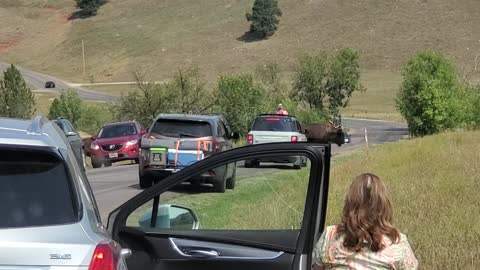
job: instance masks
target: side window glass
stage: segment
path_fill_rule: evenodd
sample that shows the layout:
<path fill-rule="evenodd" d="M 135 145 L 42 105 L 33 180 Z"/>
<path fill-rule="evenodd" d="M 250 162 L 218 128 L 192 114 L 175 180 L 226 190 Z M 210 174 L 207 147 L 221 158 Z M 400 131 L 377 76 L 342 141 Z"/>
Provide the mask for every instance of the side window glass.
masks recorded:
<path fill-rule="evenodd" d="M 144 231 L 173 230 L 297 230 L 301 228 L 303 220 L 307 193 L 311 170 L 311 165 L 308 158 L 303 156 L 281 156 L 277 155 L 252 158 L 223 164 L 188 178 L 182 183 L 161 194 L 158 199 L 153 199 L 139 207 L 128 216 L 126 225 Z M 192 154 L 178 155 L 177 164 L 187 164 L 189 160 L 196 159 Z"/>
<path fill-rule="evenodd" d="M 218 133 L 220 137 L 226 137 L 227 134 L 224 126 L 223 122 L 219 122 L 218 125 Z"/>
<path fill-rule="evenodd" d="M 66 133 L 70 132 L 74 132 L 74 130 L 72 126 L 71 127 L 70 123 L 66 122 L 63 122 L 64 129 Z"/>

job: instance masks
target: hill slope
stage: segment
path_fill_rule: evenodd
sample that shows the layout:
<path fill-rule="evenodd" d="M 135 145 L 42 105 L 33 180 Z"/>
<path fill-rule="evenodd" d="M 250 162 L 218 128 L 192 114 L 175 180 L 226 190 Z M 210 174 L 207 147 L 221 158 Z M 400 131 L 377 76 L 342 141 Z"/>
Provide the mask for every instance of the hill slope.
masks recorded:
<path fill-rule="evenodd" d="M 331 49 L 348 46 L 359 49 L 362 54 L 362 64 L 365 69 L 380 69 L 395 70 L 417 51 L 428 48 L 437 49 L 449 54 L 462 67 L 473 67 L 475 56 L 480 54 L 480 2 L 476 0 L 398 0 L 394 1 L 374 0 L 281 0 L 280 5 L 284 13 L 279 30 L 271 39 L 262 41 L 248 42 L 239 40 L 248 28 L 244 15 L 251 7 L 252 1 L 224 0 L 115 0 L 105 4 L 95 18 L 68 20 L 68 15 L 74 11 L 73 0 L 3 0 L 0 4 L 1 27 L 0 32 L 0 48 L 2 60 L 19 63 L 35 69 L 60 75 L 69 79 L 82 79 L 81 40 L 85 42 L 87 66 L 87 75 L 94 75 L 96 80 L 124 80 L 132 70 L 140 68 L 150 71 L 153 77 L 161 79 L 171 74 L 173 68 L 186 63 L 199 64 L 205 72 L 212 76 L 222 72 L 232 72 L 248 70 L 260 63 L 273 60 L 285 64 L 288 70 L 299 53 L 324 49 Z"/>

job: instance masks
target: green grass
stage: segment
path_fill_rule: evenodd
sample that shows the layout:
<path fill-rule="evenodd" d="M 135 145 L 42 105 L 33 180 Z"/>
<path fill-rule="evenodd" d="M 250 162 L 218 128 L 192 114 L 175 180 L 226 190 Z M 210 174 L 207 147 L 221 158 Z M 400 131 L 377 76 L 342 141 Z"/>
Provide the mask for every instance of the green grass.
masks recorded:
<path fill-rule="evenodd" d="M 136 85 L 97 85 L 93 86 L 84 86 L 89 89 L 108 94 L 116 96 L 120 96 L 136 89 Z"/>
<path fill-rule="evenodd" d="M 395 210 L 394 223 L 408 238 L 421 265 L 421 269 L 478 269 L 477 258 L 480 251 L 480 224 L 478 217 L 480 210 L 480 146 L 478 142 L 480 131 L 472 132 L 448 133 L 412 140 L 372 147 L 367 152 L 364 148 L 349 155 L 340 155 L 333 158 L 332 166 L 327 216 L 327 225 L 339 223 L 345 194 L 354 176 L 368 171 L 383 177 L 392 196 Z M 305 169 L 301 171 L 281 171 L 271 174 L 257 175 L 241 179 L 237 188 L 224 194 L 204 193 L 174 197 L 162 202 L 174 203 L 191 207 L 199 214 L 203 229 L 249 229 L 256 228 L 283 229 L 300 226 L 296 212 L 302 209 L 306 191 L 302 187 L 308 173 Z M 287 202 L 295 211 L 287 207 L 283 202 Z M 133 216 L 132 221 L 139 217 Z"/>

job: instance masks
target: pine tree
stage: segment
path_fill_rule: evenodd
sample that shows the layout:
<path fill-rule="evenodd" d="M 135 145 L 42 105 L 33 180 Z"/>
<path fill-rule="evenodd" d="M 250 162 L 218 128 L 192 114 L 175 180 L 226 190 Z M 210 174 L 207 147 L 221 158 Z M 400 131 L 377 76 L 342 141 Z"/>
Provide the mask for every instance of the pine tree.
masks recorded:
<path fill-rule="evenodd" d="M 34 96 L 31 90 L 27 85 L 20 72 L 13 64 L 3 73 L 3 78 L 0 82 L 0 116 L 4 117 L 13 118 L 28 119 L 32 117 L 35 112 L 35 101 Z"/>
<path fill-rule="evenodd" d="M 278 17 L 282 16 L 282 12 L 278 6 L 278 0 L 255 0 L 252 10 L 252 13 L 247 13 L 246 16 L 247 21 L 252 22 L 250 28 L 250 32 L 258 35 L 264 38 L 268 37 L 274 34 L 278 27 L 279 22 Z"/>
<path fill-rule="evenodd" d="M 68 90 L 68 91 L 61 93 L 60 97 L 54 99 L 50 107 L 48 116 L 51 120 L 59 117 L 63 117 L 67 119 L 71 122 L 73 126 L 77 128 L 78 122 L 82 115 L 82 101 L 78 95 L 78 93 L 72 90 Z"/>
<path fill-rule="evenodd" d="M 103 0 L 76 0 L 77 6 L 79 8 L 86 14 L 91 15 L 96 15 L 98 8 L 103 4 Z"/>

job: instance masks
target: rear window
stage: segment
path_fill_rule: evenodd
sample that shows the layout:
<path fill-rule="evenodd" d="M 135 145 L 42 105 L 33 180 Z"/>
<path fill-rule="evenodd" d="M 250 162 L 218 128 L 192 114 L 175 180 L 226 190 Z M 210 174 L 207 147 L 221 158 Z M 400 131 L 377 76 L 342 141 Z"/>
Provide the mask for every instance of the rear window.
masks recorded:
<path fill-rule="evenodd" d="M 14 228 L 38 226 L 48 226 L 72 223 L 77 221 L 77 212 L 73 199 L 71 182 L 63 162 L 53 155 L 46 152 L 34 151 L 27 151 L 4 149 L 0 149 L 0 228 Z"/>
<path fill-rule="evenodd" d="M 289 117 L 279 117 L 274 116 L 270 117 L 260 117 L 256 118 L 254 124 L 252 128 L 252 130 L 259 131 L 276 131 L 291 132 L 295 132 L 299 131 L 298 128 L 297 122 L 293 119 Z"/>
<path fill-rule="evenodd" d="M 195 138 L 199 137 L 212 136 L 212 128 L 208 122 L 200 121 L 171 120 L 161 119 L 156 122 L 152 128 L 150 133 L 170 137 L 191 137 Z"/>
<path fill-rule="evenodd" d="M 126 124 L 122 125 L 116 125 L 106 126 L 101 129 L 98 135 L 98 138 L 110 138 L 128 136 L 134 135 L 136 134 L 136 130 L 133 124 Z"/>

